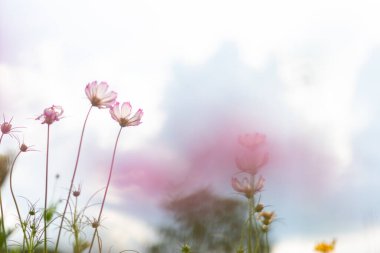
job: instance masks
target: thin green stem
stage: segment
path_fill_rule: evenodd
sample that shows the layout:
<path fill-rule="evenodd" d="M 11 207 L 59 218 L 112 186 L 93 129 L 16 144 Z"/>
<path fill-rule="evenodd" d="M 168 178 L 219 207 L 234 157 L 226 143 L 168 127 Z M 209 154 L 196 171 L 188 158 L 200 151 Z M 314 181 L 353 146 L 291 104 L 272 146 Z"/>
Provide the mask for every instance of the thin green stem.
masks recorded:
<path fill-rule="evenodd" d="M 92 108 L 94 107 L 92 105 L 87 113 L 82 129 L 79 145 L 77 155 L 73 173 L 67 198 L 66 199 L 65 207 L 63 212 L 60 225 L 56 244 L 55 249 L 55 253 L 59 252 L 58 251 L 59 242 L 65 216 L 68 206 L 71 194 L 72 189 L 73 187 L 76 174 L 79 161 L 84 133 L 88 118 Z"/>
<path fill-rule="evenodd" d="M 11 194 L 15 204 L 16 209 L 20 223 L 21 228 L 22 228 L 24 240 L 23 238 L 23 246 L 26 242 L 27 246 L 29 252 L 29 244 L 27 240 L 26 231 L 24 224 L 22 220 L 20 212 L 15 195 L 13 191 L 13 171 L 15 163 L 22 151 L 19 151 L 13 161 L 12 164 L 10 171 L 10 188 Z"/>
<path fill-rule="evenodd" d="M 248 222 L 249 222 L 248 226 L 248 230 L 247 243 L 248 253 L 252 253 L 253 252 L 252 243 L 252 231 L 253 227 L 252 218 L 252 198 L 249 198 L 248 201 L 248 209 L 249 215 Z"/>
<path fill-rule="evenodd" d="M 100 211 L 98 216 L 98 220 L 96 221 L 100 222 L 102 213 L 104 206 L 109 187 L 112 174 L 115 157 L 117 147 L 120 135 L 123 128 L 124 127 L 121 127 L 117 135 L 113 152 L 111 164 L 109 172 L 107 184 L 103 198 L 103 199 Z M 97 228 L 95 228 L 95 229 L 92 240 L 89 250 L 89 253 L 91 253 L 91 252 L 95 238 L 97 232 Z"/>
<path fill-rule="evenodd" d="M 255 240 L 255 246 L 254 253 L 260 253 L 260 232 L 257 221 L 255 210 L 256 203 L 255 198 L 255 192 L 252 197 L 251 205 L 250 210 L 253 215 L 253 228 Z M 255 176 L 253 175 L 251 175 L 251 180 L 253 189 L 255 189 Z"/>
<path fill-rule="evenodd" d="M 255 247 L 255 251 L 253 252 L 257 253 L 255 252 L 260 252 L 261 239 L 260 235 L 260 231 L 258 223 L 256 217 L 252 220 L 254 221 L 255 239 L 256 244 Z"/>
<path fill-rule="evenodd" d="M 44 252 L 47 253 L 47 207 L 48 189 L 48 176 L 49 158 L 49 151 L 50 133 L 50 124 L 47 124 L 47 137 L 46 156 L 46 162 L 45 181 L 45 192 L 44 211 Z"/>
<path fill-rule="evenodd" d="M 247 224 L 248 220 L 246 220 L 243 225 L 240 233 L 240 237 L 239 246 L 240 248 L 244 248 L 244 241 L 246 229 L 246 222 Z"/>
<path fill-rule="evenodd" d="M 266 245 L 267 253 L 271 252 L 270 251 L 270 248 L 268 236 L 268 232 L 265 232 L 265 237 Z"/>
<path fill-rule="evenodd" d="M 98 231 L 96 229 L 96 235 L 98 243 L 98 245 L 99 253 L 103 252 L 102 251 L 102 246 L 101 239 L 100 239 Z"/>
<path fill-rule="evenodd" d="M 77 223 L 77 197 L 75 198 L 74 213 L 74 222 L 73 220 L 74 238 L 75 242 L 74 243 L 74 253 L 80 253 L 79 237 L 79 233 Z"/>
<path fill-rule="evenodd" d="M 3 208 L 2 200 L 1 189 L 0 190 L 0 202 L 1 218 L 1 228 L 3 232 L 4 240 L 4 245 L 7 253 L 8 253 L 7 240 L 7 236 L 4 223 L 4 217 L 5 219 Z"/>

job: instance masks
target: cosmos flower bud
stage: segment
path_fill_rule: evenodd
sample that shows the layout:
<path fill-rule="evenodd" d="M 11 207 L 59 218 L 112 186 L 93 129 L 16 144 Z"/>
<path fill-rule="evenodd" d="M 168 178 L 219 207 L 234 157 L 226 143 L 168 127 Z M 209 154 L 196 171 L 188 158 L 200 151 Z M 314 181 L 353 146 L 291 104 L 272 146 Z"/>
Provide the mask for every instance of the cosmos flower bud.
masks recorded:
<path fill-rule="evenodd" d="M 256 205 L 255 208 L 255 212 L 259 213 L 260 212 L 264 209 L 264 205 L 260 203 Z"/>
<path fill-rule="evenodd" d="M 97 228 L 101 225 L 100 224 L 98 220 L 94 218 L 94 219 L 91 223 L 92 228 L 96 229 Z"/>
<path fill-rule="evenodd" d="M 74 190 L 72 193 L 74 197 L 79 197 L 81 192 L 81 186 L 79 185 L 78 189 Z"/>
<path fill-rule="evenodd" d="M 12 124 L 11 124 L 8 122 L 4 122 L 1 124 L 1 128 L 0 126 L 2 134 L 9 134 L 11 132 L 12 128 Z"/>
<path fill-rule="evenodd" d="M 272 211 L 273 212 L 262 212 L 260 213 L 260 217 L 262 217 L 262 220 L 261 221 L 263 224 L 268 226 L 269 225 L 273 222 L 275 215 L 276 214 Z"/>
<path fill-rule="evenodd" d="M 41 124 L 45 124 L 45 123 L 49 125 L 55 122 L 55 121 L 59 121 L 62 117 L 63 112 L 64 112 L 62 107 L 61 106 L 57 106 L 53 105 L 52 106 L 45 109 L 44 110 L 42 114 L 35 119 L 38 120 L 42 120 Z"/>
<path fill-rule="evenodd" d="M 13 127 L 11 123 L 13 118 L 12 118 L 8 121 L 5 120 L 5 116 L 3 114 L 3 123 L 0 124 L 0 132 L 1 130 L 0 142 L 0 144 L 3 137 L 3 135 L 10 135 L 12 137 L 16 137 L 12 134 L 15 132 L 18 132 L 17 128 L 18 129 L 22 127 Z"/>

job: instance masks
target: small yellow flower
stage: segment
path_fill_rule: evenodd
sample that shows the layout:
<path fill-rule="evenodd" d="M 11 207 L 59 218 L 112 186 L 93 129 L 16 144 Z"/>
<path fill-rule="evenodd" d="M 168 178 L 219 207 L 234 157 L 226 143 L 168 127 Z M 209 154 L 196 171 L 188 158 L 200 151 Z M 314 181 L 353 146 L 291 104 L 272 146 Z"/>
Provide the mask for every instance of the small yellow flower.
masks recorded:
<path fill-rule="evenodd" d="M 336 240 L 334 240 L 330 243 L 322 242 L 317 244 L 314 249 L 319 252 L 325 253 L 329 253 L 333 251 L 335 247 Z"/>

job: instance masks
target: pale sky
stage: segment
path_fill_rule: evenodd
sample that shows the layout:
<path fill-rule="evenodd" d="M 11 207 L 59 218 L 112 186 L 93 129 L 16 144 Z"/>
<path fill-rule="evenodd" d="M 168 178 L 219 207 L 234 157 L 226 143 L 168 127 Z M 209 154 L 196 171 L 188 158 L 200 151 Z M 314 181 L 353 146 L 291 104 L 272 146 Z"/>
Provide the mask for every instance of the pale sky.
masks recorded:
<path fill-rule="evenodd" d="M 143 125 L 125 130 L 119 148 L 119 169 L 132 160 L 166 164 L 168 168 L 159 168 L 149 165 L 144 173 L 156 175 L 172 175 L 171 180 L 189 173 L 188 151 L 192 148 L 194 136 L 202 139 L 219 127 L 215 122 L 244 125 L 244 130 L 265 132 L 287 156 L 289 164 L 274 164 L 264 173 L 267 178 L 265 197 L 275 208 L 282 220 L 273 231 L 276 245 L 273 253 L 312 252 L 315 242 L 338 238 L 336 253 L 378 252 L 380 248 L 375 242 L 380 235 L 379 202 L 371 197 L 380 194 L 376 181 L 379 177 L 377 147 L 380 131 L 378 93 L 380 54 L 380 32 L 378 28 L 380 5 L 377 1 L 308 1 L 302 0 L 274 1 L 143 1 L 33 1 L 5 0 L 0 3 L 0 112 L 8 119 L 13 116 L 15 125 L 24 126 L 21 136 L 41 152 L 28 153 L 20 159 L 15 176 L 19 194 L 41 202 L 43 196 L 30 196 L 31 189 L 43 193 L 43 184 L 35 183 L 43 174 L 46 127 L 33 120 L 44 108 L 54 104 L 63 105 L 66 117 L 53 126 L 51 169 L 63 175 L 57 195 L 65 192 L 73 166 L 81 126 L 89 104 L 84 92 L 85 85 L 92 80 L 107 81 L 111 89 L 118 92 L 119 102 L 130 101 L 134 109 L 144 108 Z M 105 209 L 108 235 L 116 247 L 140 249 L 146 240 L 155 240 L 154 216 L 159 214 L 156 197 L 147 197 L 147 201 L 130 208 L 137 195 L 150 192 L 148 179 L 145 183 L 112 188 Z M 81 160 L 77 182 L 82 184 L 87 196 L 103 186 L 105 170 L 99 168 L 108 165 L 117 127 L 106 111 L 94 110 L 90 118 L 83 149 L 88 153 Z M 228 195 L 232 193 L 227 172 L 220 176 L 214 186 Z M 1 144 L 0 151 L 6 151 L 15 143 L 9 140 Z M 139 216 L 139 211 L 149 208 L 153 211 Z M 124 175 L 115 173 L 115 182 Z M 89 152 L 98 152 L 95 159 Z M 230 122 L 236 118 L 245 122 Z"/>

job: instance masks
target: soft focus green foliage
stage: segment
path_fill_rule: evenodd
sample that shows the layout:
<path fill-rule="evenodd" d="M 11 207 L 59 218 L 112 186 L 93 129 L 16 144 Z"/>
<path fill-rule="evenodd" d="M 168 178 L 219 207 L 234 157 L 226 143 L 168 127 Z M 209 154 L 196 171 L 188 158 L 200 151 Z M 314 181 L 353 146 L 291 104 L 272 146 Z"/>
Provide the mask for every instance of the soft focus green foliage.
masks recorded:
<path fill-rule="evenodd" d="M 171 252 L 176 249 L 180 253 L 181 244 L 188 241 L 191 246 L 192 252 L 205 252 L 212 253 L 233 252 L 238 245 L 241 232 L 241 228 L 245 221 L 245 204 L 235 199 L 222 197 L 214 193 L 209 189 L 200 189 L 186 196 L 179 196 L 165 203 L 164 207 L 174 222 L 171 226 L 165 225 L 159 229 L 162 239 L 160 243 L 150 246 L 147 252 L 152 253 L 164 253 Z"/>

